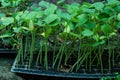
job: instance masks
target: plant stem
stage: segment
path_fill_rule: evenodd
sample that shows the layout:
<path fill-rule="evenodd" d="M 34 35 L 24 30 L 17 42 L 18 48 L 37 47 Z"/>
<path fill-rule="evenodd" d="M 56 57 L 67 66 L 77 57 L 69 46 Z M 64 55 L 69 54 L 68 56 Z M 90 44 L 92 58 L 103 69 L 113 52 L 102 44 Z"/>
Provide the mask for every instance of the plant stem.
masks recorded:
<path fill-rule="evenodd" d="M 56 57 L 52 66 L 52 68 L 54 68 L 59 57 L 60 56 L 63 44 L 62 44 Z"/>
<path fill-rule="evenodd" d="M 82 43 L 80 37 L 79 40 L 80 42 L 79 43 L 78 54 L 78 60 L 80 58 L 83 53 L 82 52 Z M 79 64 L 77 64 L 77 67 L 79 67 Z"/>
<path fill-rule="evenodd" d="M 28 42 L 28 36 L 26 36 L 25 45 L 24 57 L 25 60 L 26 56 L 26 55 L 28 51 L 28 44 L 29 40 Z"/>
<path fill-rule="evenodd" d="M 90 54 L 89 58 L 88 58 L 86 58 L 87 60 L 86 62 L 88 62 L 88 60 L 89 59 L 89 72 L 91 72 L 91 68 L 92 64 L 91 65 L 92 58 L 92 54 Z M 92 51 L 91 50 L 91 52 L 92 52 Z"/>
<path fill-rule="evenodd" d="M 48 43 L 47 45 L 48 41 L 49 40 L 45 39 L 45 51 L 44 62 L 44 66 L 47 71 L 48 69 Z"/>
<path fill-rule="evenodd" d="M 108 55 L 109 53 L 108 57 L 108 61 L 109 69 L 108 67 L 110 73 L 111 71 L 111 54 L 110 43 L 109 38 L 107 38 L 108 40 Z"/>
<path fill-rule="evenodd" d="M 57 44 L 56 37 L 54 35 L 54 42 L 55 42 L 53 50 L 53 59 L 52 63 L 54 63 L 55 59 L 56 48 Z"/>
<path fill-rule="evenodd" d="M 103 67 L 102 58 L 102 54 L 103 52 L 102 47 L 99 47 L 99 53 L 98 51 L 100 61 L 101 71 L 103 74 Z"/>
<path fill-rule="evenodd" d="M 61 65 L 60 66 L 62 59 L 64 53 L 65 43 L 63 43 L 62 50 L 61 49 L 60 61 L 59 59 L 57 70 L 59 70 Z"/>
<path fill-rule="evenodd" d="M 29 69 L 31 65 L 30 64 L 31 64 L 33 59 L 34 50 L 35 46 L 34 48 L 35 42 L 35 32 L 32 32 L 32 39 L 30 51 L 30 57 L 29 64 Z"/>
<path fill-rule="evenodd" d="M 65 63 L 64 63 L 66 66 L 68 59 L 69 61 L 70 56 L 73 54 L 74 50 L 74 48 L 68 51 L 70 52 L 66 53 L 64 54 L 66 54 L 65 59 Z M 68 54 L 68 55 L 67 56 L 67 54 Z"/>
<path fill-rule="evenodd" d="M 20 48 L 18 52 L 17 59 L 16 57 L 17 63 L 16 64 L 18 65 L 16 65 L 18 68 L 19 63 L 21 60 L 21 54 L 23 54 L 22 51 L 23 48 L 22 45 L 23 47 L 22 43 L 22 39 L 21 38 L 19 44 L 20 44 L 19 48 Z M 23 63 L 23 58 L 22 60 L 22 65 Z"/>
<path fill-rule="evenodd" d="M 88 49 L 87 49 L 82 53 L 85 54 L 86 54 L 80 62 L 78 67 L 76 69 L 76 73 L 78 71 L 81 65 L 85 60 L 86 59 L 88 58 L 92 51 L 92 49 L 90 48 Z"/>
<path fill-rule="evenodd" d="M 112 57 L 113 67 L 115 63 L 114 64 L 115 60 L 114 58 L 115 58 L 114 48 L 112 51 L 113 55 Z"/>
<path fill-rule="evenodd" d="M 39 57 L 40 59 L 40 63 L 42 63 L 42 46 L 40 41 L 40 46 L 38 55 L 36 63 L 36 67 L 38 65 Z"/>
<path fill-rule="evenodd" d="M 90 53 L 86 53 L 86 54 L 84 54 L 78 59 L 73 66 L 72 66 L 71 71 L 73 71 L 74 68 L 75 68 L 75 66 L 79 64 L 79 66 L 82 64 L 85 59 L 87 58 Z M 79 67 L 76 68 L 76 72 L 79 69 Z M 86 49 L 85 49 L 86 50 Z M 86 51 L 85 52 L 86 52 Z"/>

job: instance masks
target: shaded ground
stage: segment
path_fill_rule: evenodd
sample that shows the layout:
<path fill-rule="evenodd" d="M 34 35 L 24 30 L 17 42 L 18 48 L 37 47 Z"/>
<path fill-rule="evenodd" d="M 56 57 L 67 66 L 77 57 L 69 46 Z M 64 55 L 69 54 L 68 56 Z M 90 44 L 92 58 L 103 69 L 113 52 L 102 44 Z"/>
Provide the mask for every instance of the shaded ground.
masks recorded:
<path fill-rule="evenodd" d="M 15 54 L 8 54 L 4 53 L 6 54 L 0 54 L 0 80 L 25 80 L 20 77 L 16 75 L 10 71 L 12 65 L 15 57 Z"/>

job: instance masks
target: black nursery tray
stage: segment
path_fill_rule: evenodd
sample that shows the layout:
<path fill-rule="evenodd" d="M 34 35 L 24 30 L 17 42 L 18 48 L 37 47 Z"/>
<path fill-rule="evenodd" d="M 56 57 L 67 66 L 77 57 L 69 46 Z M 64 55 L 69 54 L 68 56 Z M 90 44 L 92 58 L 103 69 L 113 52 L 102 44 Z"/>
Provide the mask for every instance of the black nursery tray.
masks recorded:
<path fill-rule="evenodd" d="M 12 67 L 11 71 L 17 73 L 22 73 L 36 75 L 49 76 L 56 77 L 60 77 L 73 78 L 97 78 L 95 79 L 100 78 L 108 77 L 111 78 L 115 78 L 115 74 L 109 74 L 111 73 L 105 74 L 96 73 L 94 74 L 87 74 L 86 72 L 84 73 L 72 73 L 58 72 L 52 71 L 42 70 L 38 69 L 40 70 L 36 69 L 30 69 L 22 68 L 18 68 Z"/>
<path fill-rule="evenodd" d="M 92 73 L 88 73 L 88 70 L 87 70 L 83 68 L 81 68 L 79 73 L 71 72 L 67 72 L 52 70 L 54 69 L 46 70 L 42 67 L 44 66 L 33 66 L 36 64 L 32 64 L 32 67 L 30 68 L 28 68 L 28 65 L 29 61 L 27 60 L 24 61 L 24 65 L 20 65 L 19 62 L 17 66 L 16 67 L 17 61 L 18 60 L 15 60 L 13 65 L 11 69 L 12 72 L 17 73 L 22 73 L 26 74 L 39 75 L 46 76 L 59 77 L 74 78 L 94 78 L 94 79 L 107 77 L 111 78 L 115 78 L 116 72 L 120 72 L 120 67 L 118 68 L 112 68 L 112 73 L 109 73 L 108 69 L 104 69 L 103 71 L 104 73 L 99 72 L 102 70 L 98 69 L 94 68 L 96 69 L 93 69 Z"/>
<path fill-rule="evenodd" d="M 17 53 L 17 50 L 13 49 L 1 48 L 0 49 L 0 53 Z"/>

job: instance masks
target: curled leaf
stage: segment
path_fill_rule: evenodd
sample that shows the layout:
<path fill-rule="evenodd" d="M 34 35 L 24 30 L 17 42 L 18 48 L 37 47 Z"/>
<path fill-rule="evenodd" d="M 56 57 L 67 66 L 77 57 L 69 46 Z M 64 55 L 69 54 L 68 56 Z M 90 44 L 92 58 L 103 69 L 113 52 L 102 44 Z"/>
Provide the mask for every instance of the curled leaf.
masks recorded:
<path fill-rule="evenodd" d="M 30 20 L 29 23 L 29 30 L 32 31 L 34 30 L 34 24 L 32 20 Z"/>

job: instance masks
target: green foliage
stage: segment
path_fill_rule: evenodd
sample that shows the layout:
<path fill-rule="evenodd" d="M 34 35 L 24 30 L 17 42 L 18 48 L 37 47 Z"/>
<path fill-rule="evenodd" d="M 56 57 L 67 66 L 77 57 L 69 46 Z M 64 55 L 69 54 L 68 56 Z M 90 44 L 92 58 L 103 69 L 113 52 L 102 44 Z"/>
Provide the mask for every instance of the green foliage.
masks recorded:
<path fill-rule="evenodd" d="M 0 19 L 2 20 L 1 21 L 4 26 L 8 26 L 9 24 L 14 23 L 14 18 L 12 17 L 4 17 Z"/>
<path fill-rule="evenodd" d="M 39 2 L 38 6 L 32 6 L 31 5 L 30 10 L 20 11 L 16 11 L 16 12 L 12 14 L 0 13 L 0 38 L 4 40 L 4 42 L 8 42 L 5 40 L 12 39 L 15 45 L 16 43 L 19 50 L 19 57 L 23 52 L 25 56 L 27 54 L 31 55 L 30 56 L 29 61 L 29 69 L 33 60 L 34 52 L 39 51 L 37 59 L 36 64 L 40 63 L 44 64 L 45 69 L 48 70 L 48 63 L 49 65 L 48 56 L 48 51 L 52 50 L 53 52 L 53 57 L 52 68 L 56 68 L 56 65 L 58 71 L 60 70 L 62 63 L 62 59 L 66 58 L 65 59 L 64 61 L 65 66 L 70 58 L 71 60 L 71 55 L 75 55 L 75 61 L 71 66 L 71 71 L 75 70 L 77 72 L 80 67 L 83 63 L 88 61 L 89 57 L 90 58 L 91 54 L 95 54 L 94 55 L 89 64 L 88 66 L 87 63 L 86 64 L 86 69 L 89 65 L 89 68 L 91 68 L 91 65 L 94 64 L 95 59 L 98 63 L 97 65 L 101 67 L 101 70 L 103 70 L 103 67 L 101 58 L 105 47 L 108 48 L 109 57 L 111 57 L 111 53 L 110 49 L 111 45 L 115 46 L 116 50 L 117 48 L 116 44 L 110 44 L 110 42 L 115 42 L 114 37 L 116 40 L 116 36 L 118 36 L 118 31 L 117 31 L 120 27 L 120 1 L 116 0 L 107 0 L 107 2 L 97 2 L 92 4 L 88 3 L 78 4 L 80 3 L 64 4 L 63 5 L 64 0 L 62 0 L 57 3 L 57 5 L 44 1 Z M 21 0 L 16 0 L 12 2 L 11 0 L 7 2 L 5 0 L 1 0 L 2 2 L 2 7 L 7 9 L 10 6 L 14 7 L 20 4 Z M 25 42 L 25 47 L 23 47 L 23 38 Z M 109 70 L 111 70 L 110 67 L 112 64 L 109 63 Z M 110 62 L 110 59 L 107 61 Z"/>

